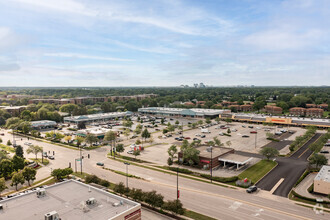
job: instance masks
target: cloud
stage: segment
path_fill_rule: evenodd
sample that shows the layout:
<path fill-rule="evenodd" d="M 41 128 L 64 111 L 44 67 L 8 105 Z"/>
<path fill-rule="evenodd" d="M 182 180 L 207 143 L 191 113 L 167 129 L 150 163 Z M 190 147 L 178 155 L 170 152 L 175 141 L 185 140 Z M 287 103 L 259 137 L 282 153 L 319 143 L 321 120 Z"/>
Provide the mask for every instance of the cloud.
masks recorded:
<path fill-rule="evenodd" d="M 128 61 L 134 61 L 131 59 L 124 59 L 111 57 L 97 56 L 87 55 L 83 54 L 71 53 L 45 53 L 44 56 L 58 57 L 61 58 L 69 58 L 86 59 L 98 60 L 111 61 L 121 61 L 125 62 Z"/>

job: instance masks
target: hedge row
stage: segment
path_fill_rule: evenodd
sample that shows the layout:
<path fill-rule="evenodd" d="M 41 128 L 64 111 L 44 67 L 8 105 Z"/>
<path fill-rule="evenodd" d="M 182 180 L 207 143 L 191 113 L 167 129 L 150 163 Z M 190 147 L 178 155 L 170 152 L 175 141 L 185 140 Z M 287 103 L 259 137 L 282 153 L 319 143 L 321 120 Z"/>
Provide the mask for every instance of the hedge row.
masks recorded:
<path fill-rule="evenodd" d="M 301 195 L 297 193 L 293 190 L 292 189 L 292 194 L 296 197 L 302 199 L 313 202 L 317 202 L 316 199 L 306 197 Z M 319 202 L 317 203 L 330 204 L 330 202 L 328 201 L 322 201 L 324 202 Z"/>
<path fill-rule="evenodd" d="M 181 173 L 188 174 L 193 174 L 194 172 L 188 169 L 173 167 L 168 167 L 169 170 Z"/>
<path fill-rule="evenodd" d="M 238 176 L 228 177 L 219 177 L 215 176 L 217 177 L 212 177 L 212 180 L 223 183 L 234 182 L 238 180 Z M 200 174 L 200 176 L 208 179 L 211 179 L 211 175 L 207 174 Z"/>

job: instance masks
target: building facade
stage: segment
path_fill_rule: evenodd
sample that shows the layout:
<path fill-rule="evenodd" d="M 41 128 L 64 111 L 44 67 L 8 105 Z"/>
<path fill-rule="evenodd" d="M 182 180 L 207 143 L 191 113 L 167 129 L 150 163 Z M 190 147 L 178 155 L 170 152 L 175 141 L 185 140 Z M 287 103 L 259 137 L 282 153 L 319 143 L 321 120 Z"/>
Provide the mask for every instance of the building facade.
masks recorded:
<path fill-rule="evenodd" d="M 314 179 L 314 192 L 323 194 L 328 195 L 330 194 L 330 166 L 324 165 L 326 166 L 323 166 L 317 175 Z"/>

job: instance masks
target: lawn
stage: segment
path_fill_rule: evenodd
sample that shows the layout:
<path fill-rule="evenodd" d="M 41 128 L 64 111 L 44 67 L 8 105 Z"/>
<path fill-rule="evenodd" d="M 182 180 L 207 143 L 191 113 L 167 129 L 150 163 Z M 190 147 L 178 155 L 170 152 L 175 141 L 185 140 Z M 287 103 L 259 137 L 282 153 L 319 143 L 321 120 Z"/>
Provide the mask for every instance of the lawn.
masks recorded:
<path fill-rule="evenodd" d="M 277 162 L 270 160 L 262 160 L 250 167 L 237 176 L 241 179 L 247 178 L 253 182 L 254 183 L 255 183 L 259 180 L 267 173 L 273 168 L 277 165 Z"/>
<path fill-rule="evenodd" d="M 6 145 L 0 144 L 0 148 L 8 152 L 15 153 L 15 149 L 12 147 Z"/>

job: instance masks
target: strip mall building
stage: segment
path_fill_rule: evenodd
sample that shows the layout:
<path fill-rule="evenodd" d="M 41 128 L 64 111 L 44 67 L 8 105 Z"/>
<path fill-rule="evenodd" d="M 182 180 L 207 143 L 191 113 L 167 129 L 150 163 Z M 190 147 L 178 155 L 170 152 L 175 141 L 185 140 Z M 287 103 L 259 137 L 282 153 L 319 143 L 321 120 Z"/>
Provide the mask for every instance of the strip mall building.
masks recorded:
<path fill-rule="evenodd" d="M 311 126 L 316 126 L 320 128 L 330 128 L 330 119 L 314 119 L 310 118 L 294 117 L 279 117 L 269 116 L 254 114 L 220 114 L 219 117 L 223 119 L 228 118 L 232 119 L 234 121 L 246 122 L 257 123 L 270 123 L 279 125 L 296 126 L 302 127 Z"/>

